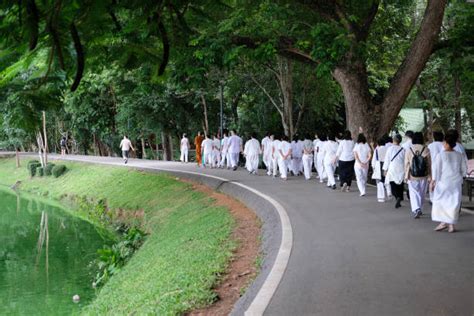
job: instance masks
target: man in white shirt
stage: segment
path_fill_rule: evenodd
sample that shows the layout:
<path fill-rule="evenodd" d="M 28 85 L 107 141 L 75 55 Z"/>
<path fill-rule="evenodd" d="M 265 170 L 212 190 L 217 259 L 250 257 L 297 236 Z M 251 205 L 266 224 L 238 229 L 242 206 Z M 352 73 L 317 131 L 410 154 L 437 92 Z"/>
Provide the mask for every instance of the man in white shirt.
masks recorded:
<path fill-rule="evenodd" d="M 221 159 L 220 154 L 221 156 L 221 142 L 216 133 L 213 137 L 213 143 L 212 162 L 212 167 L 218 167 Z"/>
<path fill-rule="evenodd" d="M 271 175 L 272 173 L 272 147 L 271 145 L 273 141 L 274 136 L 270 133 L 267 133 L 266 137 L 262 139 L 262 151 L 263 155 L 262 159 L 267 169 L 267 175 Z"/>
<path fill-rule="evenodd" d="M 188 163 L 189 144 L 189 141 L 186 135 L 187 134 L 183 134 L 180 144 L 180 150 L 181 152 L 180 161 L 184 163 Z"/>
<path fill-rule="evenodd" d="M 292 156 L 291 161 L 289 165 L 289 168 L 293 175 L 298 176 L 300 173 L 302 169 L 302 150 L 303 152 L 302 146 L 302 142 L 296 138 L 298 137 L 296 135 L 294 140 L 291 142 Z"/>
<path fill-rule="evenodd" d="M 131 142 L 125 134 L 124 137 L 121 141 L 119 145 L 122 151 L 122 155 L 124 160 L 125 165 L 126 164 L 128 163 L 129 153 L 129 152 L 131 148 L 134 152 L 135 150 L 133 147 Z"/>
<path fill-rule="evenodd" d="M 203 167 L 210 166 L 212 169 L 213 165 L 212 162 L 213 142 L 209 137 L 206 133 L 206 135 L 205 138 L 201 145 L 203 154 Z"/>
<path fill-rule="evenodd" d="M 228 151 L 230 156 L 231 166 L 234 171 L 237 170 L 239 161 L 239 154 L 243 151 L 242 140 L 236 133 L 235 130 L 231 130 L 231 135 L 229 139 L 229 146 Z"/>
<path fill-rule="evenodd" d="M 303 154 L 302 159 L 303 167 L 305 178 L 306 180 L 310 180 L 311 178 L 313 159 L 313 150 L 314 150 L 313 146 L 313 142 L 309 139 L 309 135 L 305 135 L 305 139 L 303 142 Z"/>
<path fill-rule="evenodd" d="M 227 166 L 227 169 L 230 169 L 230 161 L 228 151 L 228 145 L 229 147 L 228 141 L 229 139 L 227 130 L 224 130 L 223 134 L 223 138 L 221 141 L 221 160 L 219 164 L 220 169 L 221 168 L 225 168 L 224 167 L 225 162 Z"/>
<path fill-rule="evenodd" d="M 250 175 L 251 174 L 257 174 L 259 160 L 260 148 L 260 144 L 258 140 L 256 138 L 256 134 L 252 132 L 251 138 L 245 143 L 244 154 L 244 155 L 246 159 L 246 167 Z"/>
<path fill-rule="evenodd" d="M 320 133 L 319 135 L 315 135 L 315 140 L 313 141 L 314 151 L 314 163 L 316 170 L 318 174 L 319 182 L 323 183 L 326 178 L 326 174 L 324 168 L 324 157 L 323 148 L 325 143 L 326 137 L 326 135 Z"/>
<path fill-rule="evenodd" d="M 280 155 L 279 154 L 279 148 L 281 144 L 280 137 L 274 137 L 274 139 L 272 143 L 271 142 L 272 150 L 272 171 L 273 177 L 274 179 L 277 175 L 278 174 L 279 160 Z"/>
<path fill-rule="evenodd" d="M 292 152 L 291 145 L 288 141 L 288 137 L 284 136 L 283 137 L 278 149 L 279 159 L 279 168 L 282 180 L 287 180 L 288 165 L 291 161 Z"/>

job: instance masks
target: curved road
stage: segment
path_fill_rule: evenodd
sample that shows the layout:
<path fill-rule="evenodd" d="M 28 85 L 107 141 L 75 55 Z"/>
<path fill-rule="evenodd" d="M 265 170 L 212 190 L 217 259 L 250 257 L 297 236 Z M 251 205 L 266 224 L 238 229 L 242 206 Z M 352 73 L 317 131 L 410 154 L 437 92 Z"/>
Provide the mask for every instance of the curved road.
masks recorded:
<path fill-rule="evenodd" d="M 353 192 L 345 193 L 330 190 L 313 180 L 307 182 L 301 177 L 294 177 L 285 182 L 265 176 L 252 176 L 241 170 L 235 172 L 226 170 L 198 169 L 195 164 L 136 160 L 131 159 L 129 165 L 133 167 L 162 168 L 204 173 L 224 178 L 247 185 L 275 199 L 287 210 L 293 230 L 293 246 L 287 268 L 273 298 L 265 311 L 266 315 L 473 315 L 474 253 L 474 216 L 465 213 L 461 215 L 458 231 L 452 235 L 445 232 L 439 233 L 433 231 L 434 224 L 430 219 L 430 209 L 428 204 L 424 210 L 425 216 L 417 220 L 411 218 L 407 202 L 398 210 L 394 209 L 393 203 L 377 203 L 374 188 L 368 188 L 367 197 L 359 197 L 354 184 Z M 73 160 L 120 165 L 121 160 L 117 158 L 68 156 L 67 160 Z"/>

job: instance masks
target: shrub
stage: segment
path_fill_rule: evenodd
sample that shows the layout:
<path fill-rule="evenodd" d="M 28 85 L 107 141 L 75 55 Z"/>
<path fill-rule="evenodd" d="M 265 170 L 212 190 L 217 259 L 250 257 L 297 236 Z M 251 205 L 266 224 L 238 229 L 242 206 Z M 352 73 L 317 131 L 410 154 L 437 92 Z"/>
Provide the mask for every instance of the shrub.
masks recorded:
<path fill-rule="evenodd" d="M 44 168 L 39 165 L 36 169 L 36 174 L 41 177 L 44 176 Z"/>
<path fill-rule="evenodd" d="M 56 178 L 62 175 L 67 169 L 65 165 L 55 165 L 52 169 L 52 175 Z"/>
<path fill-rule="evenodd" d="M 47 176 L 51 176 L 52 174 L 52 170 L 55 165 L 56 164 L 50 163 L 48 163 L 46 167 L 44 169 L 44 174 Z"/>
<path fill-rule="evenodd" d="M 33 177 L 35 176 L 37 172 L 36 172 L 38 167 L 41 167 L 41 164 L 37 161 L 32 161 L 28 162 L 28 168 L 27 166 L 30 176 Z"/>

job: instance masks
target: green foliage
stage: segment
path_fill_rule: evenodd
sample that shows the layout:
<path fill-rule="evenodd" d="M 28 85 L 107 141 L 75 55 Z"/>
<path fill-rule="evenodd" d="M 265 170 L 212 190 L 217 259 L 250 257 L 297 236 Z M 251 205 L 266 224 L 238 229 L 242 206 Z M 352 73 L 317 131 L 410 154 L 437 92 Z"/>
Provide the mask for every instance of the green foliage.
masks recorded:
<path fill-rule="evenodd" d="M 106 246 L 98 251 L 99 258 L 92 262 L 92 266 L 95 266 L 98 271 L 94 280 L 95 287 L 101 287 L 114 275 L 118 273 L 122 268 L 131 258 L 144 242 L 146 234 L 138 228 L 130 228 L 125 231 L 121 237 L 122 240 L 110 246 Z"/>
<path fill-rule="evenodd" d="M 48 163 L 44 169 L 44 173 L 46 176 L 50 176 L 52 175 L 52 171 L 55 165 L 56 164 L 50 163 Z"/>
<path fill-rule="evenodd" d="M 28 162 L 27 167 L 27 168 L 29 172 L 30 177 L 34 177 L 37 173 L 37 168 L 40 167 L 41 167 L 41 163 L 37 160 L 32 160 Z"/>
<path fill-rule="evenodd" d="M 43 177 L 44 175 L 44 168 L 40 166 L 39 165 L 36 169 L 36 170 L 35 174 L 40 177 Z"/>
<path fill-rule="evenodd" d="M 65 165 L 59 164 L 60 165 L 55 165 L 52 169 L 52 175 L 56 178 L 60 177 L 62 175 L 66 172 L 67 168 Z"/>

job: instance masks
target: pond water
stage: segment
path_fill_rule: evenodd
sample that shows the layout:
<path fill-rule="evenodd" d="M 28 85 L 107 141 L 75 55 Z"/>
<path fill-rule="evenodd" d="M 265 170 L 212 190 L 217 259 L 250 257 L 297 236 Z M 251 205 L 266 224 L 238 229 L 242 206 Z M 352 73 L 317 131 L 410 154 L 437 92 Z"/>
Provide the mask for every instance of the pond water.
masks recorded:
<path fill-rule="evenodd" d="M 88 264 L 97 257 L 96 251 L 105 244 L 110 244 L 110 240 L 90 223 L 72 216 L 62 209 L 33 198 L 28 198 L 5 191 L 0 188 L 0 315 L 65 315 L 78 314 L 82 306 L 87 304 L 95 297 L 95 291 L 92 287 L 92 274 Z M 80 302 L 75 304 L 71 298 L 76 294 L 80 296 Z"/>

